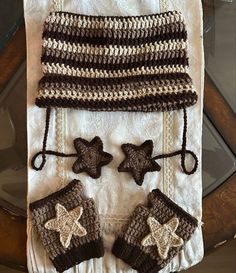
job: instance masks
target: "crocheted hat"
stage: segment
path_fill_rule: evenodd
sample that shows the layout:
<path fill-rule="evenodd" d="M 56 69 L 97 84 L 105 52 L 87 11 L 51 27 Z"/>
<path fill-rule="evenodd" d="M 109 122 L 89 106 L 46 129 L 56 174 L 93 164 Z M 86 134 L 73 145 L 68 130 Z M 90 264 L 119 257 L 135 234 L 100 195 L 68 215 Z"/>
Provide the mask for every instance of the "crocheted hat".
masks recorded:
<path fill-rule="evenodd" d="M 78 180 L 74 180 L 67 185 L 67 186 L 52 194 L 44 198 L 30 204 L 30 209 L 32 213 L 32 220 L 34 228 L 37 230 L 43 245 L 47 252 L 53 264 L 58 272 L 62 272 L 86 260 L 93 258 L 98 258 L 104 256 L 104 249 L 102 240 L 98 213 L 92 198 L 87 198 L 84 196 L 82 183 Z"/>
<path fill-rule="evenodd" d="M 189 64 L 187 53 L 187 33 L 183 18 L 179 11 L 170 11 L 164 13 L 139 16 L 95 16 L 75 14 L 66 12 L 53 12 L 48 16 L 44 25 L 42 63 L 44 77 L 40 80 L 36 104 L 40 107 L 72 107 L 90 110 L 105 111 L 169 111 L 188 107 L 196 103 L 197 95 L 190 77 L 187 72 Z"/>

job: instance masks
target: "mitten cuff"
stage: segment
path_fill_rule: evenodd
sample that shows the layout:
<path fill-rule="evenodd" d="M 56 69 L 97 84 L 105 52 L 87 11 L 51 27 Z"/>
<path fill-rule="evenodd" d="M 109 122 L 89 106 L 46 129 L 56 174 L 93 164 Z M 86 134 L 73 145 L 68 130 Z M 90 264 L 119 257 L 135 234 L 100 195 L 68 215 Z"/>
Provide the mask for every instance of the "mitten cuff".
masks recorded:
<path fill-rule="evenodd" d="M 146 254 L 139 246 L 135 245 L 121 237 L 118 237 L 115 242 L 113 246 L 112 253 L 118 258 L 122 260 L 127 264 L 129 265 L 134 269 L 141 273 L 157 273 L 161 268 L 161 266 L 157 264 L 156 260 L 151 258 L 150 255 Z"/>
<path fill-rule="evenodd" d="M 42 199 L 30 204 L 30 209 L 32 213 L 32 219 L 33 225 L 39 234 L 41 240 L 53 264 L 58 272 L 62 272 L 85 260 L 93 258 L 98 258 L 104 255 L 104 250 L 101 235 L 98 213 L 93 200 L 94 199 L 84 197 L 82 182 L 73 179 L 66 187 Z"/>
<path fill-rule="evenodd" d="M 99 258 L 103 256 L 104 256 L 104 247 L 103 242 L 101 238 L 96 239 L 98 240 L 91 241 L 80 246 L 75 246 L 71 248 L 67 251 L 58 255 L 52 260 L 53 264 L 58 272 L 62 272 L 84 261 L 88 260 L 92 258 Z"/>

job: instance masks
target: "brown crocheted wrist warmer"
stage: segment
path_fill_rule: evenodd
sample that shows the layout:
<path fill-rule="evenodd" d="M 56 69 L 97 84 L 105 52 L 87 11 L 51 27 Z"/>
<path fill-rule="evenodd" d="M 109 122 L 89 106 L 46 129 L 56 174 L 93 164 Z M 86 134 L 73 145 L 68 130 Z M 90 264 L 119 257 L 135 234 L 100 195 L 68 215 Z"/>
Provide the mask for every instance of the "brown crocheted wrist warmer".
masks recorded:
<path fill-rule="evenodd" d="M 148 207 L 138 206 L 131 217 L 129 223 L 124 227 L 122 235 L 115 241 L 112 252 L 117 257 L 121 259 L 139 272 L 146 273 L 156 273 L 168 264 L 171 260 L 183 247 L 186 241 L 188 241 L 193 233 L 198 224 L 197 220 L 172 201 L 160 191 L 156 189 L 149 193 L 148 198 L 149 202 Z"/>
<path fill-rule="evenodd" d="M 98 258 L 104 255 L 104 249 L 102 240 L 98 215 L 93 199 L 84 197 L 81 181 L 73 180 L 66 187 L 42 199 L 30 204 L 30 208 L 32 215 L 33 226 L 37 229 L 43 244 L 53 264 L 58 272 L 62 272 L 84 261 L 93 258 Z"/>

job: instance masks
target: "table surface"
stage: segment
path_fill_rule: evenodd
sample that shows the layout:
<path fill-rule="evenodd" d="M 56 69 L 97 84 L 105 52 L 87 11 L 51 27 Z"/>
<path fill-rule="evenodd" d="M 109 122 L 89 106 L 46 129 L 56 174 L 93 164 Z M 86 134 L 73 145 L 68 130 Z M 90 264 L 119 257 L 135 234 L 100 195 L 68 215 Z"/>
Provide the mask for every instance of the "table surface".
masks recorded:
<path fill-rule="evenodd" d="M 16 0 L 10 0 L 6 1 L 0 1 L 0 12 L 1 16 L 0 21 L 1 22 L 0 27 L 0 52 L 3 50 L 7 43 L 18 27 L 19 25 L 23 23 L 23 5 L 22 1 Z"/>

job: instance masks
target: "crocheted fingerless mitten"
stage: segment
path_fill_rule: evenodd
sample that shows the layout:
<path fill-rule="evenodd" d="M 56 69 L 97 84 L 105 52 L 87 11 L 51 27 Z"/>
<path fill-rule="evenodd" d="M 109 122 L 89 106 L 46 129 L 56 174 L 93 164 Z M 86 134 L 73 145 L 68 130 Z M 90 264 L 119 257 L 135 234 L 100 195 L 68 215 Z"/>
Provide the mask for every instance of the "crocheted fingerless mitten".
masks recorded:
<path fill-rule="evenodd" d="M 142 206 L 138 206 L 131 217 L 129 223 L 124 227 L 122 235 L 115 241 L 112 252 L 117 257 L 121 259 L 139 272 L 146 273 L 155 273 L 167 265 L 170 261 L 183 247 L 186 241 L 188 241 L 193 233 L 198 224 L 197 220 L 172 201 L 160 191 L 157 189 L 148 194 L 148 198 L 149 202 L 148 207 Z"/>
<path fill-rule="evenodd" d="M 53 264 L 58 272 L 62 272 L 86 260 L 93 258 L 98 258 L 104 255 L 104 249 L 102 240 L 98 215 L 93 199 L 87 198 L 83 195 L 83 190 L 82 183 L 77 180 L 73 180 L 66 187 L 42 199 L 30 204 L 30 208 L 32 215 L 33 226 L 37 229 L 43 244 Z"/>

